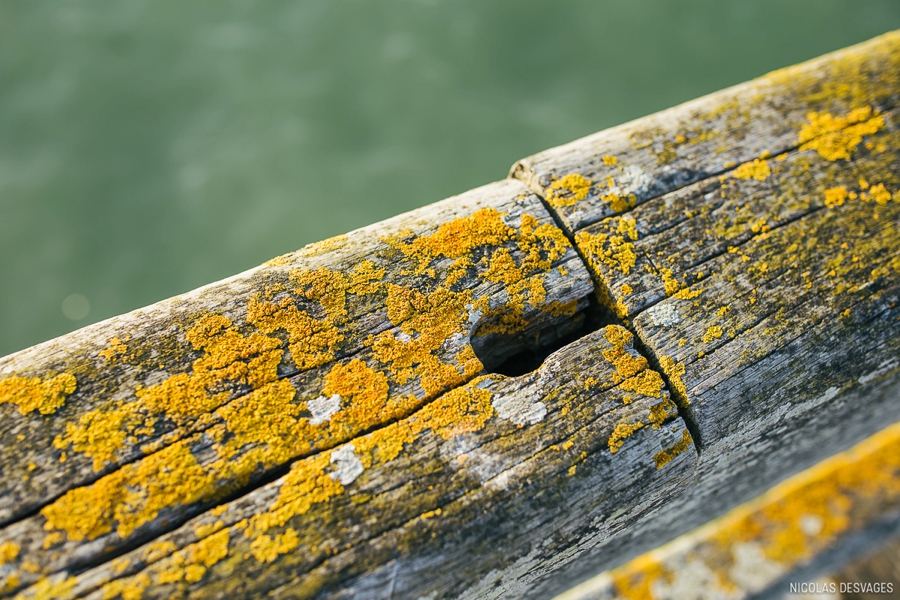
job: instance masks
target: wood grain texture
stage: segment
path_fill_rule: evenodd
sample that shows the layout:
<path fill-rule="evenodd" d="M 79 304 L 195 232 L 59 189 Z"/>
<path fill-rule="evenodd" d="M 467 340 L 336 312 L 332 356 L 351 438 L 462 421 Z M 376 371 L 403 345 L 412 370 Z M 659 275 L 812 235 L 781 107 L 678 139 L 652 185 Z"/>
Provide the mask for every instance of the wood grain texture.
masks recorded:
<path fill-rule="evenodd" d="M 846 539 L 888 519 L 896 520 L 900 509 L 900 424 L 895 424 L 847 450 L 830 458 L 776 486 L 757 499 L 735 508 L 723 517 L 675 541 L 601 575 L 561 596 L 558 600 L 577 600 L 717 598 L 737 600 L 771 592 L 767 597 L 789 597 L 789 582 L 810 582 L 812 577 L 791 577 L 792 573 L 812 564 Z M 874 583 L 890 579 L 848 577 L 842 580 Z"/>
<path fill-rule="evenodd" d="M 799 65 L 776 71 L 760 78 L 635 121 L 523 159 L 514 165 L 510 175 L 526 182 L 551 205 L 570 234 L 604 218 L 625 212 L 648 200 L 734 168 L 767 152 L 776 155 L 801 145 L 798 133 L 812 114 L 844 118 L 863 107 L 882 112 L 893 108 L 900 99 L 900 32 L 891 32 L 875 39 Z"/>
<path fill-rule="evenodd" d="M 583 338 L 550 356 L 539 370 L 515 379 L 491 374 L 450 391 L 406 418 L 330 450 L 295 462 L 283 477 L 188 523 L 151 544 L 73 578 L 60 572 L 43 585 L 69 586 L 70 595 L 101 599 L 139 594 L 143 598 L 271 597 L 294 598 L 482 597 L 495 594 L 514 595 L 550 571 L 651 513 L 688 487 L 697 459 L 692 442 L 659 376 L 633 348 L 631 333 L 612 325 Z M 37 586 L 24 597 L 38 595 Z"/>
<path fill-rule="evenodd" d="M 0 359 L 0 596 L 31 598 L 305 597 L 544 598 L 684 533 L 869 435 L 900 415 L 900 108 L 900 33 L 892 34 L 519 162 L 513 178 L 300 250 L 241 275 Z M 491 372 L 523 349 L 540 356 L 574 338 L 535 371 L 510 379 Z M 596 306 L 591 293 L 609 310 L 599 322 L 621 322 L 591 333 L 582 326 Z"/>
<path fill-rule="evenodd" d="M 860 121 L 831 123 L 806 139 L 806 145 L 774 156 L 755 157 L 723 175 L 698 181 L 576 231 L 575 243 L 591 267 L 602 303 L 630 324 L 650 358 L 662 369 L 701 450 L 697 474 L 691 493 L 673 501 L 651 521 L 635 527 L 624 537 L 607 541 L 602 552 L 589 553 L 558 576 L 575 581 L 616 565 L 616 557 L 636 555 L 696 526 L 771 487 L 786 476 L 813 465 L 897 419 L 900 409 L 900 230 L 900 143 L 894 110 L 877 113 L 863 105 Z M 550 586 L 529 590 L 529 598 L 561 591 Z"/>
<path fill-rule="evenodd" d="M 331 448 L 361 433 L 407 415 L 429 401 L 482 373 L 485 362 L 521 346 L 545 344 L 575 328 L 592 287 L 587 272 L 538 199 L 517 181 L 504 181 L 302 250 L 213 286 L 98 324 L 3 359 L 0 365 L 0 447 L 2 519 L 10 524 L 0 531 L 0 541 L 21 545 L 17 558 L 3 567 L 8 582 L 13 572 L 21 587 L 45 575 L 98 561 L 114 552 L 150 538 L 274 472 L 293 459 Z"/>

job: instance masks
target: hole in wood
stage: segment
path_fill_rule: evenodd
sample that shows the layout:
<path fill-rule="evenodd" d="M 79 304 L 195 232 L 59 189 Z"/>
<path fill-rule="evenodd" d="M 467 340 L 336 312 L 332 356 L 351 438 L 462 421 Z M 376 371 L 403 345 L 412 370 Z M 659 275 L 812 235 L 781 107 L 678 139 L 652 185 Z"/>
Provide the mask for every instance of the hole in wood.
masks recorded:
<path fill-rule="evenodd" d="M 479 331 L 484 325 L 479 326 L 472 338 L 472 344 L 476 354 L 484 366 L 485 372 L 513 377 L 517 377 L 537 370 L 548 356 L 567 345 L 597 330 L 611 322 L 601 310 L 592 304 L 571 317 L 554 323 L 538 332 L 532 332 L 526 335 L 513 336 L 492 334 L 479 337 Z"/>

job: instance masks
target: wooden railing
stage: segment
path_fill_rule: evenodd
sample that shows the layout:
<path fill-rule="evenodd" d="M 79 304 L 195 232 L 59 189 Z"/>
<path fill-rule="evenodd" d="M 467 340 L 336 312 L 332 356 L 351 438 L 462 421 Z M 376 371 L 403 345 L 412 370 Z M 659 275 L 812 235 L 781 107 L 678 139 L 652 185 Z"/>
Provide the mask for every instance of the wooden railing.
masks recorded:
<path fill-rule="evenodd" d="M 305 597 L 328 598 L 547 597 L 688 532 L 896 421 L 900 410 L 900 34 L 891 34 L 525 159 L 515 165 L 510 178 L 275 259 L 246 273 L 46 342 L 0 360 L 0 595 L 39 598 Z M 782 565 L 782 572 L 801 567 L 869 521 L 863 518 Z"/>

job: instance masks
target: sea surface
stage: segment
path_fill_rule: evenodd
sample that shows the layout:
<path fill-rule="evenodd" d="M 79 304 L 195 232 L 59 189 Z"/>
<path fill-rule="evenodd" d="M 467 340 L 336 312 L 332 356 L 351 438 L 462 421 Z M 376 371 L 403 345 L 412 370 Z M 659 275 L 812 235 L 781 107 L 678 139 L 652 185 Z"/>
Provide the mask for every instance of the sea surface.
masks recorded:
<path fill-rule="evenodd" d="M 4 0 L 0 5 L 0 356 L 230 275 L 306 244 L 374 222 L 504 177 L 516 159 L 899 27 L 900 3 L 896 0 L 298 0 L 126 0 Z"/>

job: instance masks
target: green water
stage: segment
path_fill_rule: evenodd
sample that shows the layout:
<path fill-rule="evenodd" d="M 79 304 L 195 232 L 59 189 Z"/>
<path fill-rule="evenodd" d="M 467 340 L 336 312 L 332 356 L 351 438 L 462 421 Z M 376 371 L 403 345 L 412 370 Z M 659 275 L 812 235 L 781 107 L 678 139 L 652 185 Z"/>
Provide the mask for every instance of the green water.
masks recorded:
<path fill-rule="evenodd" d="M 2 0 L 0 14 L 0 355 L 239 272 L 308 243 L 362 226 L 505 176 L 515 159 L 899 27 L 900 3 L 895 0 L 694 0 L 543 1 L 435 0 L 172 1 Z"/>

